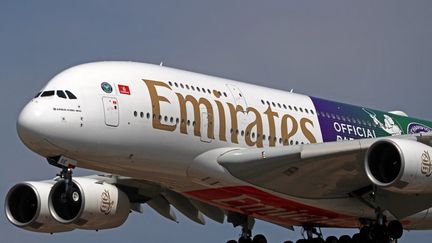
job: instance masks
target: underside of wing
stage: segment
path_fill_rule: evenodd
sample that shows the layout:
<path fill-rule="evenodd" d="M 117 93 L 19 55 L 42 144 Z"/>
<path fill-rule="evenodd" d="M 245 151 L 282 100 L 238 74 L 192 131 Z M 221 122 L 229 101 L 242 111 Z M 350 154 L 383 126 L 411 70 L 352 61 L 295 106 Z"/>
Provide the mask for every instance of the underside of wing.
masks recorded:
<path fill-rule="evenodd" d="M 303 145 L 284 148 L 262 148 L 237 150 L 226 153 L 218 158 L 218 162 L 223 166 L 234 176 L 242 180 L 257 186 L 288 195 L 300 198 L 334 198 L 347 197 L 350 192 L 357 190 L 370 184 L 363 167 L 363 162 L 367 148 L 373 143 L 373 140 L 357 141 L 349 141 L 318 144 Z"/>

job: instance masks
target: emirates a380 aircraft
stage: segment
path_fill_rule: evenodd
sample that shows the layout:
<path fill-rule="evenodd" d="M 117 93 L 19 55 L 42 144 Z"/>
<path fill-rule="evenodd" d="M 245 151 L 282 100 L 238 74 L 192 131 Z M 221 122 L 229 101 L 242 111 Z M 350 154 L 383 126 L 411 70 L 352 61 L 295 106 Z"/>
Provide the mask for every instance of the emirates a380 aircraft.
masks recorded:
<path fill-rule="evenodd" d="M 386 112 L 205 75 L 156 65 L 130 62 L 97 62 L 72 67 L 55 76 L 23 109 L 17 121 L 18 134 L 24 144 L 61 170 L 59 176 L 51 180 L 22 182 L 11 188 L 5 199 L 5 213 L 11 223 L 26 230 L 53 233 L 69 231 L 76 229 L 97 230 L 117 227 L 123 224 L 131 211 L 141 211 L 142 204 L 146 203 L 164 217 L 176 221 L 172 206 L 193 221 L 204 225 L 204 216 L 221 223 L 225 221 L 243 227 L 239 242 L 267 242 L 264 236 L 251 234 L 255 218 L 291 229 L 295 226 L 302 226 L 306 235 L 299 242 L 324 242 L 319 229 L 323 227 L 358 228 L 360 232 L 352 236 L 328 237 L 326 242 L 393 242 L 402 236 L 403 229 L 423 230 L 432 229 L 432 159 L 432 122 L 409 117 L 401 111 Z M 85 177 L 72 177 L 72 170 L 76 167 L 91 169 L 107 174 Z"/>

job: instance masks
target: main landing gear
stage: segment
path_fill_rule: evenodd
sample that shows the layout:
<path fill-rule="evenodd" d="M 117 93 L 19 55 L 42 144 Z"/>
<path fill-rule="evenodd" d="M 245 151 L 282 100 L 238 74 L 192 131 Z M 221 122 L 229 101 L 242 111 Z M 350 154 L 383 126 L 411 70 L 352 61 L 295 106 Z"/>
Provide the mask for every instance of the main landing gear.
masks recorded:
<path fill-rule="evenodd" d="M 403 232 L 403 226 L 399 221 L 395 220 L 391 221 L 388 224 L 385 215 L 381 212 L 383 212 L 380 208 L 376 208 L 376 220 L 374 223 L 362 227 L 359 234 L 360 240 L 362 240 L 358 242 L 377 243 L 396 243 L 398 239 L 402 238 Z"/>
<path fill-rule="evenodd" d="M 229 212 L 228 215 L 228 222 L 232 223 L 234 227 L 241 226 L 242 228 L 242 232 L 238 241 L 234 240 L 230 240 L 226 242 L 228 243 L 267 243 L 267 240 L 265 236 L 261 234 L 258 234 L 252 237 L 252 230 L 255 222 L 254 218 L 253 218 L 249 216 L 237 213 Z"/>
<path fill-rule="evenodd" d="M 376 212 L 376 220 L 361 220 L 362 224 L 364 225 L 359 232 L 351 236 L 347 235 L 343 235 L 339 237 L 331 236 L 324 238 L 322 232 L 315 227 L 305 226 L 303 228 L 303 239 L 298 239 L 295 243 L 397 243 L 397 240 L 401 238 L 403 233 L 403 228 L 401 222 L 395 220 L 388 222 L 388 224 L 385 216 L 379 208 Z M 264 235 L 260 234 L 256 235 L 252 238 L 252 230 L 254 222 L 254 219 L 248 216 L 235 213 L 228 213 L 228 222 L 232 223 L 234 227 L 238 226 L 242 226 L 242 232 L 238 241 L 232 240 L 227 241 L 227 243 L 267 243 L 267 240 Z M 287 240 L 283 243 L 293 243 L 295 242 Z"/>

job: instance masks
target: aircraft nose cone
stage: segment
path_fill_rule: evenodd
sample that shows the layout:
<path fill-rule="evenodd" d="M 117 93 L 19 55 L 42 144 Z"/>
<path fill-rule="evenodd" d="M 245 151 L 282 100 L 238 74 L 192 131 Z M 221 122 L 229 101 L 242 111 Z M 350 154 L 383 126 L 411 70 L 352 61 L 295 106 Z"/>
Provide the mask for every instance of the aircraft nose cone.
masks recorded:
<path fill-rule="evenodd" d="M 57 145 L 59 133 L 59 128 L 56 124 L 56 120 L 50 105 L 46 103 L 33 100 L 24 107 L 19 115 L 16 126 L 18 135 L 23 143 L 29 148 L 35 152 L 45 157 L 56 156 L 63 153 L 64 151 L 61 147 Z"/>
<path fill-rule="evenodd" d="M 18 118 L 17 123 L 17 131 L 20 138 L 24 144 L 28 145 L 36 144 L 43 140 L 42 134 L 44 129 L 43 122 L 43 112 L 42 107 L 38 106 L 38 104 L 34 102 L 31 102 L 25 106 L 21 112 Z"/>

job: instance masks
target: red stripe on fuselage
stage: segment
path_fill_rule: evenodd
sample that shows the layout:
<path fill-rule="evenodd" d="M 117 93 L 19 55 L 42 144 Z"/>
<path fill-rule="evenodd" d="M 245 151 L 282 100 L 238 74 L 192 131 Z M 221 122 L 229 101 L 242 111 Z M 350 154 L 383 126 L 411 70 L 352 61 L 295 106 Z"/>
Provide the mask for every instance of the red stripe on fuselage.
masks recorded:
<path fill-rule="evenodd" d="M 310 206 L 293 201 L 281 198 L 249 186 L 237 186 L 235 187 L 229 187 L 214 189 L 209 189 L 185 192 L 185 194 L 221 208 L 232 211 L 239 212 L 246 215 L 250 215 L 256 218 L 288 226 L 295 225 L 301 225 L 310 224 L 316 226 L 349 227 L 359 227 L 359 222 L 356 217 L 344 215 L 334 212 Z"/>

